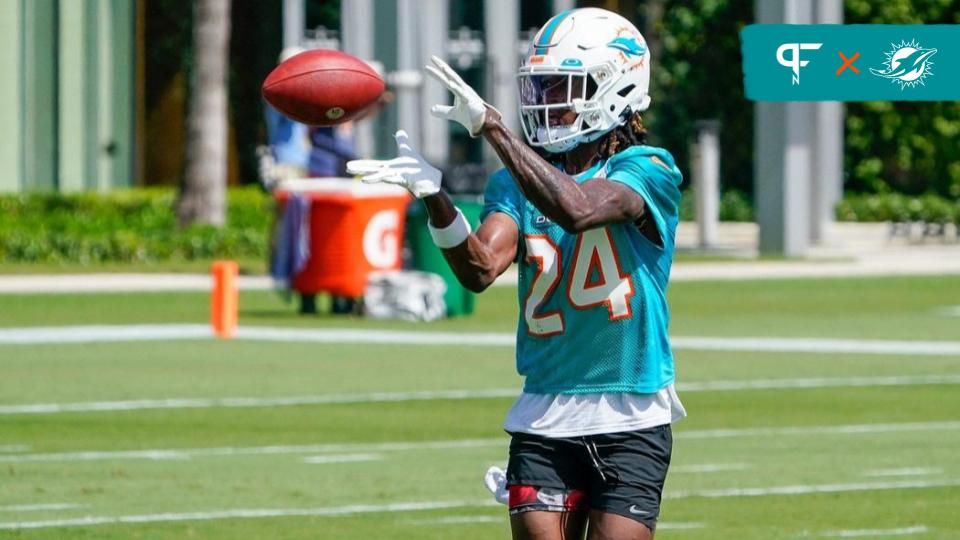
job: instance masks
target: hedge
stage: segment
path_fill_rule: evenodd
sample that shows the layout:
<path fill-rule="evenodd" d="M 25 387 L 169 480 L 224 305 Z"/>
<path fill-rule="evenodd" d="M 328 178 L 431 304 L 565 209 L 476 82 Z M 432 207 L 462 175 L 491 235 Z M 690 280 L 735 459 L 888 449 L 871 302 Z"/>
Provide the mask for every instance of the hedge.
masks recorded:
<path fill-rule="evenodd" d="M 206 260 L 222 257 L 265 259 L 268 246 L 268 234 L 274 214 L 272 198 L 258 188 L 237 188 L 228 191 L 228 222 L 225 228 L 206 226 L 178 227 L 174 211 L 175 192 L 170 189 L 138 189 L 105 193 L 0 195 L 0 262 L 32 263 L 59 262 L 85 264 Z M 915 197 L 899 194 L 865 195 L 846 195 L 837 208 L 836 216 L 839 221 L 954 223 L 960 226 L 960 201 L 929 194 Z M 728 190 L 721 195 L 720 218 L 724 221 L 753 221 L 754 213 L 750 199 L 740 191 Z M 695 220 L 695 194 L 688 188 L 682 199 L 680 214 L 682 220 Z"/>
<path fill-rule="evenodd" d="M 960 225 L 960 200 L 952 200 L 933 194 L 927 194 L 920 196 L 911 196 L 895 193 L 869 194 L 847 195 L 836 208 L 836 216 L 839 221 L 882 222 L 918 222 L 943 224 L 952 223 Z"/>
<path fill-rule="evenodd" d="M 105 193 L 86 193 L 68 194 L 48 193 L 0 195 L 0 262 L 67 262 L 83 264 L 110 262 L 143 262 L 211 259 L 221 257 L 265 257 L 268 243 L 268 233 L 273 214 L 271 197 L 257 188 L 241 188 L 228 191 L 228 225 L 222 228 L 203 226 L 179 227 L 173 210 L 176 193 L 171 189 L 137 189 Z"/>

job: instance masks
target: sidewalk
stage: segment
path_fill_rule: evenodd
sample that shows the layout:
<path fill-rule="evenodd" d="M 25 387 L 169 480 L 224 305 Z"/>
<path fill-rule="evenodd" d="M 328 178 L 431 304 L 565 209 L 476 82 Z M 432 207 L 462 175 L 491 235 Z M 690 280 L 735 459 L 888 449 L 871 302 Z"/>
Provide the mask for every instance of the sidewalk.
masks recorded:
<path fill-rule="evenodd" d="M 673 268 L 671 281 L 732 280 L 874 276 L 960 274 L 960 244 L 932 240 L 916 245 L 904 239 L 890 240 L 887 235 L 888 229 L 886 224 L 837 224 L 831 232 L 829 242 L 812 249 L 808 258 L 801 260 L 756 260 L 758 231 L 757 226 L 751 223 L 722 223 L 720 229 L 720 243 L 709 253 L 735 260 L 718 262 L 677 262 Z M 198 274 L 109 274 L 0 275 L 0 294 L 33 293 L 168 291 L 205 291 L 211 288 L 211 276 Z M 681 223 L 677 237 L 678 250 L 688 252 L 697 248 L 695 223 Z M 268 290 L 273 286 L 268 276 L 240 276 L 239 285 L 242 290 Z M 514 286 L 518 280 L 515 266 L 502 275 L 494 286 Z"/>

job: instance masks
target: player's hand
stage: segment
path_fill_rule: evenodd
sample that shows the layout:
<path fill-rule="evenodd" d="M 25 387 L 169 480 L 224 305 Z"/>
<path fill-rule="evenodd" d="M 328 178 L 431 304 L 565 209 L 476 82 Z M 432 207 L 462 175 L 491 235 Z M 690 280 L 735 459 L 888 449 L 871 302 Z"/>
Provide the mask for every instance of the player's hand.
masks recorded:
<path fill-rule="evenodd" d="M 425 67 L 428 73 L 440 82 L 454 94 L 454 102 L 452 106 L 438 104 L 431 107 L 431 114 L 436 117 L 458 122 L 466 128 L 472 137 L 478 136 L 482 130 L 489 106 L 451 67 L 438 57 L 432 55 L 431 60 L 434 65 Z"/>
<path fill-rule="evenodd" d="M 381 182 L 403 186 L 417 198 L 422 198 L 439 192 L 442 178 L 442 173 L 430 164 L 416 151 L 409 145 L 409 138 L 406 132 L 402 130 L 398 130 L 395 135 L 398 151 L 398 157 L 390 160 L 352 160 L 347 163 L 347 169 L 348 173 L 361 176 L 362 181 L 368 183 L 377 183 Z"/>

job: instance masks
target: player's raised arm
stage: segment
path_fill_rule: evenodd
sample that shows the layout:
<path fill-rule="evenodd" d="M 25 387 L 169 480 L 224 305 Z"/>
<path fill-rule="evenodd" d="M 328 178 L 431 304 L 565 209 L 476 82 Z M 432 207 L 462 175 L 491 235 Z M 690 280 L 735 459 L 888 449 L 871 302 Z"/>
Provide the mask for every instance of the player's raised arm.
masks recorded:
<path fill-rule="evenodd" d="M 493 213 L 486 218 L 476 232 L 472 233 L 470 226 L 464 216 L 441 189 L 442 174 L 411 147 L 406 133 L 401 130 L 396 133 L 398 156 L 391 160 L 354 160 L 347 163 L 348 172 L 362 176 L 362 180 L 369 183 L 384 182 L 403 186 L 417 198 L 424 201 L 430 218 L 429 226 L 431 235 L 436 245 L 441 248 L 445 257 L 460 282 L 471 291 L 480 292 L 487 288 L 495 279 L 507 269 L 516 256 L 519 231 L 516 221 L 501 213 Z"/>
<path fill-rule="evenodd" d="M 430 111 L 436 116 L 460 123 L 475 137 L 482 134 L 493 147 L 524 193 L 546 216 L 569 232 L 575 233 L 611 223 L 636 221 L 643 217 L 645 207 L 643 198 L 625 185 L 600 179 L 594 179 L 578 184 L 570 175 L 547 162 L 522 140 L 505 127 L 497 110 L 485 103 L 473 89 L 448 65 L 437 57 L 432 57 L 433 65 L 425 67 L 428 73 L 447 87 L 454 95 L 453 106 L 437 105 Z M 593 143 L 593 148 L 583 148 L 578 153 L 584 155 L 584 163 L 574 165 L 586 167 L 597 155 L 596 148 L 599 143 Z"/>

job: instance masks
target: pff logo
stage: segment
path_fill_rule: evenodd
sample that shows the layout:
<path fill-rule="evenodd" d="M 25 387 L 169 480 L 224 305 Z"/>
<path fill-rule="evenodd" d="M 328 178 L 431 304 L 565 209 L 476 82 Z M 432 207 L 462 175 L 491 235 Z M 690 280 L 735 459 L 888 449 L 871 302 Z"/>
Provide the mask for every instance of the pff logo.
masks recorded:
<path fill-rule="evenodd" d="M 785 67 L 791 68 L 793 72 L 792 85 L 799 85 L 800 81 L 800 70 L 809 64 L 809 60 L 801 60 L 801 50 L 817 50 L 822 47 L 822 43 L 783 43 L 777 50 L 776 55 L 778 63 Z M 790 57 L 785 56 L 789 51 Z"/>

